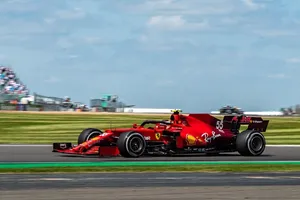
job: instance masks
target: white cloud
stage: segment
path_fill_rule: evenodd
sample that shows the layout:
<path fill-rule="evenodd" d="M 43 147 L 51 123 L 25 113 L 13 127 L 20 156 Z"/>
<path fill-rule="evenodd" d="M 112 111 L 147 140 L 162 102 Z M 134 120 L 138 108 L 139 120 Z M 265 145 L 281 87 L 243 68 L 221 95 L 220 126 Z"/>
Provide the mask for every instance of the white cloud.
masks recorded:
<path fill-rule="evenodd" d="M 73 59 L 78 58 L 78 55 L 69 55 L 68 58 Z"/>
<path fill-rule="evenodd" d="M 138 41 L 143 43 L 144 42 L 148 42 L 149 37 L 146 35 L 140 35 L 142 36 L 138 37 Z"/>
<path fill-rule="evenodd" d="M 197 23 L 193 23 L 186 21 L 183 17 L 178 15 L 170 16 L 165 16 L 159 15 L 161 16 L 154 16 L 149 19 L 148 24 L 149 27 L 155 27 L 159 29 L 168 30 L 177 30 L 181 29 L 190 30 L 203 29 L 208 27 L 208 22 L 204 21 L 204 22 Z"/>
<path fill-rule="evenodd" d="M 56 13 L 57 16 L 61 19 L 72 20 L 84 18 L 86 15 L 86 13 L 82 10 L 79 8 L 73 8 L 75 9 L 67 10 L 61 10 Z"/>
<path fill-rule="evenodd" d="M 130 6 L 128 7 L 135 11 L 150 11 L 164 9 L 169 9 L 171 5 L 172 6 L 174 5 L 174 1 L 172 0 L 148 0 L 140 4 L 132 6 Z"/>
<path fill-rule="evenodd" d="M 175 29 L 183 27 L 186 22 L 181 16 L 154 16 L 152 17 L 151 17 L 148 23 L 148 25 L 166 29 Z"/>
<path fill-rule="evenodd" d="M 300 58 L 289 58 L 285 61 L 288 63 L 300 63 Z"/>
<path fill-rule="evenodd" d="M 281 79 L 287 78 L 286 77 L 286 75 L 282 73 L 278 74 L 272 74 L 268 75 L 268 78 Z"/>
<path fill-rule="evenodd" d="M 157 9 L 166 8 L 170 6 L 172 4 L 174 4 L 174 0 L 149 0 L 147 1 L 141 5 L 146 7 L 144 8 L 153 9 Z"/>
<path fill-rule="evenodd" d="M 31 0 L 10 0 L 4 1 L 2 0 L 0 6 L 0 11 L 3 12 L 35 12 L 38 8 L 39 7 L 35 4 L 33 4 L 29 1 Z"/>
<path fill-rule="evenodd" d="M 265 6 L 262 4 L 254 3 L 254 1 L 252 0 L 242 0 L 242 1 L 248 8 L 256 10 L 257 9 L 263 8 Z"/>
<path fill-rule="evenodd" d="M 52 18 L 46 18 L 45 17 L 44 22 L 48 24 L 52 24 L 56 22 L 56 19 Z"/>
<path fill-rule="evenodd" d="M 96 37 L 88 36 L 83 38 L 86 43 L 91 44 L 97 44 L 103 41 L 101 39 L 100 37 Z"/>
<path fill-rule="evenodd" d="M 207 15 L 228 14 L 239 10 L 239 5 L 237 0 L 184 0 L 180 1 L 170 0 L 149 0 L 145 2 L 137 5 L 129 6 L 129 11 L 137 13 L 146 13 L 144 12 L 154 13 L 158 15 Z"/>
<path fill-rule="evenodd" d="M 247 12 L 250 10 L 257 10 L 265 7 L 266 6 L 260 3 L 256 3 L 252 0 L 180 0 L 148 0 L 136 5 L 129 6 L 129 11 L 137 13 L 144 13 L 146 12 L 158 15 L 208 15 L 206 16 L 213 15 L 226 15 L 230 14 Z"/>

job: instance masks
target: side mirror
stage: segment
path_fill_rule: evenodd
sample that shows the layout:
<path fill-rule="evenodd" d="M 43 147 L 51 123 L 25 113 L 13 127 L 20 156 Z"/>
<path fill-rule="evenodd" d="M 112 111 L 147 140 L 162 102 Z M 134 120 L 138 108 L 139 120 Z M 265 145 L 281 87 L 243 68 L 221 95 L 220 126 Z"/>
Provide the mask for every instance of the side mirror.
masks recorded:
<path fill-rule="evenodd" d="M 137 124 L 132 124 L 134 125 L 131 127 L 136 128 L 139 126 Z"/>

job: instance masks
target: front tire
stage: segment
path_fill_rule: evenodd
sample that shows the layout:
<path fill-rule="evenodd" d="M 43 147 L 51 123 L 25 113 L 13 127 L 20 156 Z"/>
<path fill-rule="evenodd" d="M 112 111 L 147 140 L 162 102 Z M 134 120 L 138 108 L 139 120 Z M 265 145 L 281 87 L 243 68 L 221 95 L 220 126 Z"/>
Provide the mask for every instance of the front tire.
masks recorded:
<path fill-rule="evenodd" d="M 237 151 L 243 156 L 259 156 L 264 152 L 266 143 L 264 136 L 260 132 L 252 130 L 247 130 L 242 132 L 237 135 L 236 144 Z"/>
<path fill-rule="evenodd" d="M 91 139 L 102 134 L 103 132 L 95 128 L 86 128 L 88 129 L 84 129 L 80 134 L 78 138 L 78 145 Z"/>
<path fill-rule="evenodd" d="M 144 138 L 140 133 L 134 132 L 124 132 L 126 133 L 122 133 L 118 139 L 117 144 L 117 146 L 119 150 L 121 156 L 126 157 L 140 157 L 144 152 L 146 148 L 146 142 Z"/>

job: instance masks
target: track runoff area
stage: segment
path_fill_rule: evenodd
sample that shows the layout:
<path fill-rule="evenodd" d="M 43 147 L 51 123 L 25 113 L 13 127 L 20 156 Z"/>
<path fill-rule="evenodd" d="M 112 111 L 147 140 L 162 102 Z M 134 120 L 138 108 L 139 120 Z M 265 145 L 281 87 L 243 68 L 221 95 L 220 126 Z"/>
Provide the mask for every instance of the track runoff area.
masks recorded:
<path fill-rule="evenodd" d="M 143 157 L 136 159 L 130 159 L 121 157 L 107 158 L 103 158 L 87 156 L 69 156 L 51 153 L 52 148 L 51 139 L 59 140 L 51 134 L 59 130 L 63 125 L 68 126 L 73 125 L 73 129 L 67 130 L 65 142 L 70 140 L 68 139 L 76 140 L 81 129 L 90 126 L 101 128 L 101 124 L 109 125 L 108 120 L 116 126 L 118 120 L 114 119 L 118 114 L 119 121 L 119 125 L 131 124 L 135 122 L 155 117 L 157 119 L 162 118 L 166 118 L 170 115 L 132 114 L 127 114 L 79 113 L 60 113 L 54 112 L 50 113 L 32 112 L 21 113 L 17 112 L 0 112 L 0 121 L 5 122 L 5 120 L 16 118 L 23 125 L 15 128 L 22 133 L 21 141 L 16 142 L 20 144 L 6 144 L 2 140 L 0 146 L 0 168 L 24 168 L 28 167 L 67 166 L 134 166 L 157 165 L 198 165 L 243 164 L 300 164 L 300 143 L 297 142 L 297 131 L 300 131 L 300 118 L 268 117 L 262 117 L 270 120 L 270 124 L 266 133 L 267 143 L 269 138 L 270 144 L 268 144 L 264 154 L 257 157 L 243 157 L 236 153 L 226 153 L 216 156 L 199 155 L 171 157 Z M 1 135 L 7 134 L 7 128 L 1 123 Z M 25 121 L 29 123 L 36 121 L 37 125 L 28 126 L 23 130 Z M 40 141 L 40 144 L 31 144 L 27 141 L 31 138 Z M 48 144 L 41 143 L 49 136 Z M 58 138 L 62 140 L 64 134 L 62 129 L 61 134 Z M 43 131 L 46 127 L 48 131 L 48 134 Z M 44 132 L 42 137 L 38 132 Z M 122 115 L 124 120 L 119 120 Z M 124 118 L 132 118 L 127 121 Z M 3 138 L 7 141 L 8 136 Z M 39 125 L 39 121 L 44 123 Z M 37 137 L 33 137 L 36 132 Z M 284 127 L 280 126 L 281 122 Z M 272 140 L 273 136 L 276 140 Z M 282 139 L 282 143 L 278 142 Z M 86 114 L 90 116 L 83 116 Z"/>

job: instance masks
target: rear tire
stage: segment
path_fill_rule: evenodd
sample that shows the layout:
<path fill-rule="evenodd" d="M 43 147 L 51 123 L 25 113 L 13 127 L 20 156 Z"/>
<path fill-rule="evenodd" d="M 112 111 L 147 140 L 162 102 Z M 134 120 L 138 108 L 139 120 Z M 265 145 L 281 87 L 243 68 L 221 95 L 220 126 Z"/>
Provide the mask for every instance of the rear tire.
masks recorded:
<path fill-rule="evenodd" d="M 118 139 L 117 144 L 117 146 L 119 150 L 121 156 L 126 157 L 140 157 L 144 152 L 146 148 L 146 142 L 144 138 L 140 133 L 134 132 L 124 132 L 126 133 L 122 133 Z"/>
<path fill-rule="evenodd" d="M 237 133 L 236 145 L 237 151 L 243 156 L 259 156 L 264 152 L 266 143 L 264 136 L 260 132 L 252 130 L 246 130 L 242 132 L 238 134 Z"/>
<path fill-rule="evenodd" d="M 103 132 L 98 129 L 94 128 L 86 128 L 88 129 L 84 129 L 80 134 L 78 138 L 78 145 L 91 139 L 102 134 Z"/>

